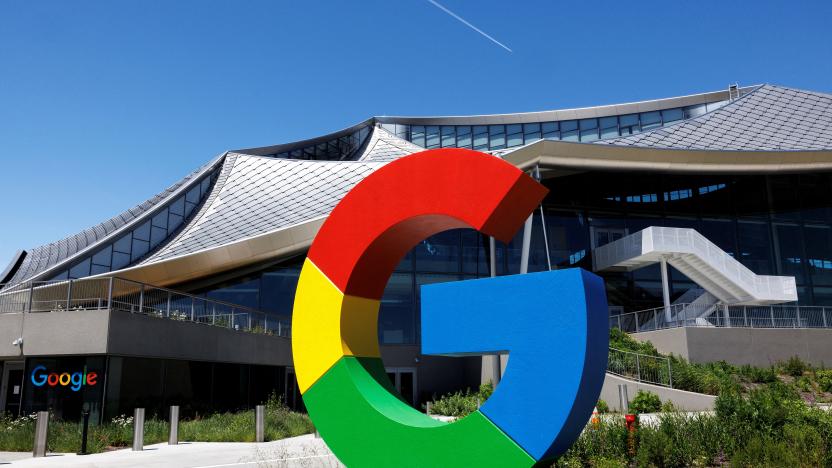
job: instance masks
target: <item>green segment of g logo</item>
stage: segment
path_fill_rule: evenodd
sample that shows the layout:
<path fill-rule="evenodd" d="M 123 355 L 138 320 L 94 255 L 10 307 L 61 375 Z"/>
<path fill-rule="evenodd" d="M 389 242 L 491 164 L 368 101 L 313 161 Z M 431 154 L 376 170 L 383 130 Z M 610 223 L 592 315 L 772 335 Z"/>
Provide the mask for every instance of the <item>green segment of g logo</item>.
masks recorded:
<path fill-rule="evenodd" d="M 325 441 L 341 461 L 349 466 L 531 466 L 551 452 L 535 454 L 480 410 L 451 424 L 434 420 L 403 403 L 389 383 L 381 360 L 377 335 L 378 308 L 384 288 L 397 263 L 415 244 L 434 233 L 469 226 L 506 243 L 547 193 L 545 188 L 509 164 L 497 158 L 469 150 L 445 149 L 422 152 L 390 163 L 356 185 L 335 208 L 313 242 L 299 279 L 293 314 L 293 356 L 298 383 L 309 413 Z M 553 442 L 562 428 L 557 427 L 551 437 Z"/>

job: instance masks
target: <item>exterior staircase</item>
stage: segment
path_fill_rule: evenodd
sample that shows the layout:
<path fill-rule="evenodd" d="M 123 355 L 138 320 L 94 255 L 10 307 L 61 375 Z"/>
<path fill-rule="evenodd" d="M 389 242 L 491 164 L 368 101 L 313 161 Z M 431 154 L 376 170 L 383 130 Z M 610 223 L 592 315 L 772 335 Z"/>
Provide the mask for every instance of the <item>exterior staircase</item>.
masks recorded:
<path fill-rule="evenodd" d="M 651 226 L 645 229 L 594 249 L 593 262 L 595 271 L 614 270 L 632 271 L 664 260 L 697 284 L 712 297 L 701 295 L 693 302 L 698 302 L 698 308 L 705 304 L 716 305 L 717 301 L 727 304 L 761 305 L 797 301 L 797 291 L 794 277 L 757 275 L 695 230 L 687 228 L 676 228 Z"/>

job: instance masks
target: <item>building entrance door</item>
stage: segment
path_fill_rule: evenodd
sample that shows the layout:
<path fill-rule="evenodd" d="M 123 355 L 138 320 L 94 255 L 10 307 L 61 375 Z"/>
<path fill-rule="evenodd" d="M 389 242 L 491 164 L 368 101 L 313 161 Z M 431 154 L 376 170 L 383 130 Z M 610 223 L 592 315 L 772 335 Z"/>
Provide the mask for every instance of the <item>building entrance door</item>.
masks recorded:
<path fill-rule="evenodd" d="M 387 375 L 393 385 L 406 402 L 415 407 L 416 405 L 416 391 L 417 387 L 416 382 L 416 368 L 386 368 Z"/>
<path fill-rule="evenodd" d="M 287 406 L 292 409 L 298 411 L 304 411 L 305 407 L 303 403 L 302 397 L 298 387 L 295 373 L 293 367 L 286 368 L 285 377 L 285 386 L 284 393 Z"/>
<path fill-rule="evenodd" d="M 20 414 L 23 390 L 24 362 L 6 362 L 3 367 L 2 382 L 0 385 L 0 408 L 3 414 L 9 414 L 13 416 L 19 416 Z"/>

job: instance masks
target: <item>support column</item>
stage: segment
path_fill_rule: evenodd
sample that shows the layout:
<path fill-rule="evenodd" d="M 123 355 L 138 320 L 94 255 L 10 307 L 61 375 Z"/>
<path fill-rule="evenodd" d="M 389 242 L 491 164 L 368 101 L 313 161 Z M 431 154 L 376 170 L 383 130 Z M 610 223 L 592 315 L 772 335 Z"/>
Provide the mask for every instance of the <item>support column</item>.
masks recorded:
<path fill-rule="evenodd" d="M 533 215 L 530 215 L 525 222 L 523 231 L 521 255 L 520 270 L 520 274 L 528 273 L 528 267 L 530 252 L 530 248 L 531 234 L 533 222 Z"/>
<path fill-rule="evenodd" d="M 663 299 L 663 303 L 665 311 L 665 321 L 669 324 L 672 320 L 670 304 L 669 284 L 666 258 L 662 257 L 660 262 L 661 272 L 662 291 Z"/>
<path fill-rule="evenodd" d="M 489 260 L 490 276 L 495 278 L 496 274 L 496 242 L 494 237 L 489 237 Z"/>
<path fill-rule="evenodd" d="M 482 355 L 481 374 L 481 383 L 486 383 L 491 382 L 496 387 L 501 378 L 501 360 L 499 354 Z M 496 265 L 496 242 L 493 237 L 489 237 L 489 258 L 490 276 L 495 277 L 497 272 Z"/>

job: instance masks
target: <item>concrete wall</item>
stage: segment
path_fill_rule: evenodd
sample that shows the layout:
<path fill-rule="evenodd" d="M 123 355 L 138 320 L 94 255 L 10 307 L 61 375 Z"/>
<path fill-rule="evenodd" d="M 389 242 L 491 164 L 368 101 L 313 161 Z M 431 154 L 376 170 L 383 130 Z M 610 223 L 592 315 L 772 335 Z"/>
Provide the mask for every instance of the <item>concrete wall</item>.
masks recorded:
<path fill-rule="evenodd" d="M 100 310 L 69 310 L 71 311 L 17 314 L 0 314 L 0 358 L 14 358 L 28 356 L 114 354 L 128 356 L 196 360 L 282 366 L 291 365 L 290 341 L 285 338 L 241 332 L 208 325 L 177 321 L 118 311 Z M 24 340 L 22 349 L 10 344 L 21 335 Z"/>
<path fill-rule="evenodd" d="M 689 359 L 687 335 L 686 332 L 688 328 L 679 327 L 670 329 L 653 331 L 631 334 L 633 338 L 639 341 L 645 342 L 650 341 L 662 354 L 672 354 Z"/>
<path fill-rule="evenodd" d="M 291 347 L 289 339 L 272 336 L 247 333 L 214 326 L 147 316 L 118 311 L 114 311 L 110 317 L 109 335 L 107 353 L 120 355 L 238 363 L 282 366 L 291 365 Z"/>
<path fill-rule="evenodd" d="M 62 312 L 54 312 L 15 314 L 0 314 L 0 357 L 14 357 L 46 355 L 102 354 L 106 352 L 109 310 L 71 310 Z M 24 341 L 22 349 L 11 345 L 12 341 L 22 336 Z"/>
<path fill-rule="evenodd" d="M 736 365 L 748 364 L 758 366 L 766 366 L 797 356 L 803 360 L 817 366 L 832 366 L 832 329 L 791 329 L 787 328 L 771 329 L 696 327 L 688 327 L 639 333 L 631 335 L 636 339 L 642 341 L 650 341 L 661 353 L 671 353 L 684 357 L 692 362 L 703 363 L 723 360 Z"/>
<path fill-rule="evenodd" d="M 685 411 L 705 411 L 713 409 L 716 397 L 709 395 L 702 394 L 637 382 L 607 373 L 605 378 L 600 397 L 606 402 L 612 411 L 621 411 L 618 392 L 618 385 L 622 384 L 627 386 L 628 397 L 631 402 L 639 390 L 648 391 L 658 395 L 662 402 L 671 401 L 677 409 Z"/>

